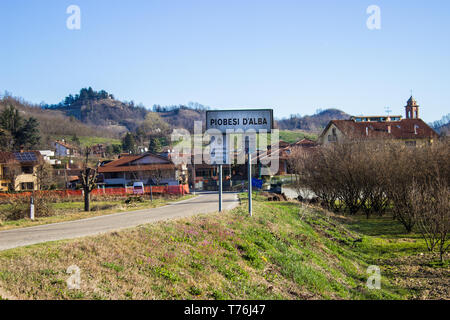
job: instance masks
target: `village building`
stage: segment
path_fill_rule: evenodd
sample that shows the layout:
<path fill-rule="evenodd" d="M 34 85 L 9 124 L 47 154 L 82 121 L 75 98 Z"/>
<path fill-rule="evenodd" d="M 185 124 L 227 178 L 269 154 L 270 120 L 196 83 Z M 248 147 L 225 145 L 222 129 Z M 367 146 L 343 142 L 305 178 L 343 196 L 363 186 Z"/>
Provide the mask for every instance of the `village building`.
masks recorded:
<path fill-rule="evenodd" d="M 105 163 L 98 168 L 100 178 L 107 187 L 124 187 L 131 185 L 135 182 L 142 182 L 146 185 L 177 185 L 187 183 L 188 173 L 186 164 L 176 165 L 173 161 L 166 157 L 148 152 L 140 155 L 134 155 L 124 154 L 117 160 Z"/>
<path fill-rule="evenodd" d="M 39 151 L 23 151 L 19 152 L 0 152 L 0 191 L 4 192 L 9 191 L 28 191 L 39 190 L 37 175 L 38 166 L 44 162 L 43 158 Z"/>
<path fill-rule="evenodd" d="M 78 156 L 79 154 L 78 148 L 69 144 L 63 139 L 62 140 L 58 140 L 53 143 L 53 146 L 55 150 L 55 156 L 60 157 L 74 156 Z"/>
<path fill-rule="evenodd" d="M 315 141 L 305 138 L 303 139 L 291 144 L 283 141 L 279 141 L 278 148 L 274 146 L 269 146 L 267 153 L 260 153 L 257 158 L 257 165 L 256 169 L 261 177 L 261 163 L 265 162 L 265 158 L 270 157 L 278 158 L 279 163 L 277 172 L 273 172 L 272 175 L 278 176 L 279 175 L 285 175 L 293 173 L 290 168 L 289 164 L 290 160 L 293 155 L 293 150 L 300 149 L 308 151 L 312 150 L 319 146 Z M 273 152 L 277 152 L 276 156 Z"/>
<path fill-rule="evenodd" d="M 105 157 L 106 153 L 106 145 L 102 144 L 98 144 L 90 146 L 91 150 L 91 154 L 98 157 Z"/>
<path fill-rule="evenodd" d="M 407 146 L 417 146 L 425 144 L 431 144 L 439 138 L 438 134 L 421 119 L 419 117 L 419 106 L 414 98 L 411 95 L 405 107 L 406 119 L 399 116 L 368 116 L 352 117 L 348 120 L 334 120 L 330 121 L 319 137 L 319 142 L 323 145 L 340 142 L 366 140 L 390 140 L 401 143 Z"/>
<path fill-rule="evenodd" d="M 57 159 L 53 158 L 55 157 L 55 152 L 51 150 L 40 150 L 39 152 L 43 157 L 44 161 L 48 163 L 53 166 L 60 165 L 61 163 L 61 161 Z"/>

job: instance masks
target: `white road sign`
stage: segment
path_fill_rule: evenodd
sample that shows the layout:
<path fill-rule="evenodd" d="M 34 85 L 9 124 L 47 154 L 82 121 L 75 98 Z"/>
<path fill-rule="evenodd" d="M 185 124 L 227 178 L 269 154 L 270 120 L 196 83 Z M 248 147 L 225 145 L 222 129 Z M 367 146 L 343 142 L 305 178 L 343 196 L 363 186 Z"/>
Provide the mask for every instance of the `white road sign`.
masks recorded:
<path fill-rule="evenodd" d="M 256 130 L 256 134 L 260 130 L 266 130 L 267 133 L 270 133 L 273 127 L 273 109 L 248 109 L 246 110 L 211 110 L 206 112 L 206 129 L 216 129 L 226 134 L 227 130 L 241 130 L 245 131 L 251 129 Z"/>

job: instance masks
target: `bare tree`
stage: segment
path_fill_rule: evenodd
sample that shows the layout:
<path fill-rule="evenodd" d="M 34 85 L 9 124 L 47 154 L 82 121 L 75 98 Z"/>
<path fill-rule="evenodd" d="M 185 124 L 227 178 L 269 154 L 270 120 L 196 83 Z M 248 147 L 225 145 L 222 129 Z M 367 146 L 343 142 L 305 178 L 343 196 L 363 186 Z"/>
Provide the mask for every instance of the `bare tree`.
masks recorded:
<path fill-rule="evenodd" d="M 96 185 L 96 181 L 98 173 L 98 165 L 95 169 L 89 168 L 89 156 L 91 152 L 91 148 L 87 147 L 85 149 L 85 160 L 82 171 L 81 176 L 81 182 L 84 193 L 84 209 L 86 212 L 90 212 L 90 192 L 94 189 Z"/>
<path fill-rule="evenodd" d="M 36 176 L 38 185 L 40 190 L 49 190 L 51 187 L 54 182 L 55 184 L 55 180 L 53 176 L 52 168 L 50 164 L 46 162 L 44 162 L 39 164 L 36 168 Z"/>
<path fill-rule="evenodd" d="M 408 193 L 408 196 L 417 226 L 417 228 L 422 235 L 430 252 L 438 250 L 441 262 L 443 262 L 443 255 L 449 249 L 448 236 L 450 229 L 450 187 L 445 178 L 441 174 L 439 166 L 435 163 L 431 163 L 432 169 L 426 171 L 431 178 L 420 182 L 414 181 Z M 438 160 L 435 154 L 433 159 Z M 434 153 L 432 150 L 430 153 Z"/>
<path fill-rule="evenodd" d="M 13 161 L 9 161 L 5 167 L 4 168 L 4 178 L 9 181 L 8 188 L 10 192 L 12 192 L 16 191 L 16 180 L 21 171 L 20 167 Z"/>

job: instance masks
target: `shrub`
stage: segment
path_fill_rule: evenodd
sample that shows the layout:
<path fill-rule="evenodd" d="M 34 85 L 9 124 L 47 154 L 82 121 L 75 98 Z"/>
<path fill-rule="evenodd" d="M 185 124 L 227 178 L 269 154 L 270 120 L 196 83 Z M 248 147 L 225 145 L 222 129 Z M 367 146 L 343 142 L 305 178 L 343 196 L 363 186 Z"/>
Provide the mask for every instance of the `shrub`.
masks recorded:
<path fill-rule="evenodd" d="M 362 209 L 368 218 L 373 213 L 383 214 L 388 208 L 392 208 L 393 215 L 405 228 L 407 232 L 411 232 L 416 224 L 420 220 L 422 230 L 431 226 L 433 219 L 423 219 L 424 212 L 431 210 L 436 214 L 441 211 L 442 203 L 447 199 L 445 195 L 450 185 L 450 167 L 447 162 L 450 157 L 450 143 L 446 141 L 413 148 L 394 142 L 359 141 L 325 146 L 313 151 L 293 150 L 291 158 L 291 165 L 298 177 L 296 184 L 298 190 L 308 189 L 314 192 L 330 210 L 339 211 L 343 208 L 350 214 L 355 214 Z M 449 212 L 448 208 L 441 213 L 448 219 Z M 412 185 L 418 190 L 411 194 Z M 444 218 L 440 218 L 440 224 L 444 223 Z M 435 184 L 439 180 L 439 187 Z M 427 210 L 423 207 L 427 203 Z"/>
<path fill-rule="evenodd" d="M 7 221 L 24 219 L 30 217 L 30 197 L 19 195 L 15 195 L 8 198 L 8 205 L 6 209 L 1 213 L 1 218 Z M 53 206 L 52 208 L 53 197 L 42 193 L 36 192 L 34 196 L 35 218 L 51 216 L 54 214 Z"/>

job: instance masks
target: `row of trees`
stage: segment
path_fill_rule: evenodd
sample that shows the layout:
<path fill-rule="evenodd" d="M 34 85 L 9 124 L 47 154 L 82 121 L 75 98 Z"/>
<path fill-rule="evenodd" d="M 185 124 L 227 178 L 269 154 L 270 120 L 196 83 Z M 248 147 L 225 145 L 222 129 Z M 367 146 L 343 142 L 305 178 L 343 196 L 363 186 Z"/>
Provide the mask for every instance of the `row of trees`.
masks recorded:
<path fill-rule="evenodd" d="M 181 110 L 193 110 L 201 112 L 203 112 L 211 109 L 209 108 L 211 107 L 203 105 L 197 102 L 190 102 L 186 105 L 176 105 L 168 106 L 154 105 L 153 108 L 153 112 L 160 113 L 164 113 L 176 111 Z"/>
<path fill-rule="evenodd" d="M 145 144 L 137 142 L 141 140 L 138 134 L 134 134 L 129 132 L 123 137 L 121 146 L 116 145 L 112 145 L 114 155 L 116 153 L 114 148 L 119 147 L 124 152 L 134 154 L 138 152 L 138 147 Z M 149 139 L 148 145 L 148 149 L 150 152 L 157 153 L 162 151 L 162 147 L 168 143 L 167 136 L 159 135 L 151 135 L 146 137 Z M 108 154 L 108 147 L 107 152 Z"/>
<path fill-rule="evenodd" d="M 110 94 L 104 90 L 96 91 L 92 89 L 92 86 L 87 88 L 82 88 L 79 93 L 74 95 L 70 94 L 62 100 L 63 101 L 56 105 L 41 104 L 41 107 L 45 109 L 51 109 L 60 108 L 66 106 L 70 106 L 77 103 L 83 103 L 87 101 L 106 99 L 114 99 L 114 95 Z"/>
<path fill-rule="evenodd" d="M 298 174 L 297 188 L 312 190 L 327 208 L 336 212 L 343 212 L 353 215 L 359 212 L 364 212 L 368 218 L 373 214 L 383 215 L 388 210 L 404 226 L 407 232 L 411 232 L 415 226 L 422 233 L 430 250 L 438 248 L 441 255 L 448 249 L 447 239 L 450 226 L 450 167 L 448 163 L 450 156 L 450 142 L 442 142 L 429 146 L 412 148 L 397 144 L 360 142 L 360 143 L 338 144 L 321 148 L 312 152 L 296 150 L 291 158 L 291 166 Z"/>
<path fill-rule="evenodd" d="M 150 152 L 160 152 L 163 146 L 168 144 L 168 141 L 171 130 L 171 126 L 163 120 L 158 113 L 148 113 L 145 118 L 145 119 L 139 126 L 134 133 L 129 132 L 125 134 L 122 140 L 122 148 L 124 152 L 131 153 L 136 153 L 139 146 L 147 145 Z"/>

